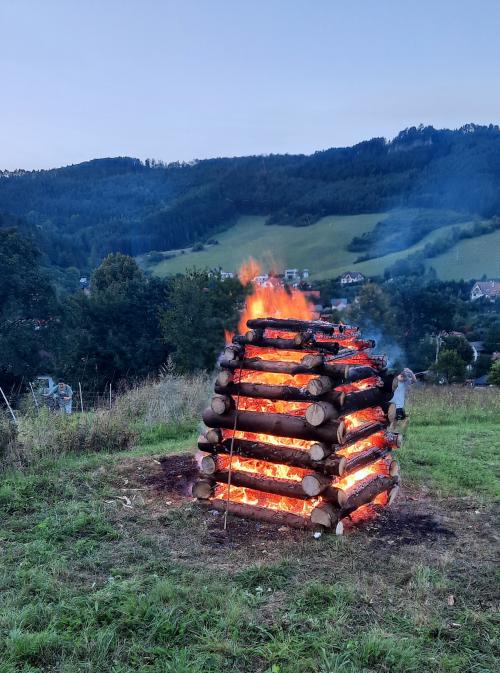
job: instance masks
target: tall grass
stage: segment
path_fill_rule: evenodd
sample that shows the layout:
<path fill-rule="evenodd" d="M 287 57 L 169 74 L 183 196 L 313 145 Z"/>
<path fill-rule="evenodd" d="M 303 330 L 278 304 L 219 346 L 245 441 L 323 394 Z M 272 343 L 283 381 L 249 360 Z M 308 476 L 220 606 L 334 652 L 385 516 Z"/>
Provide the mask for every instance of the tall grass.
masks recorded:
<path fill-rule="evenodd" d="M 499 422 L 500 414 L 500 391 L 497 387 L 485 388 L 477 388 L 450 385 L 452 386 L 432 386 L 414 387 L 409 396 L 408 407 L 412 415 L 412 424 L 423 425 L 454 425 L 458 426 L 471 423 L 491 423 Z"/>
<path fill-rule="evenodd" d="M 148 444 L 189 435 L 194 432 L 200 421 L 203 406 L 208 397 L 210 379 L 207 374 L 180 376 L 168 373 L 156 381 L 143 383 L 127 390 L 117 398 L 111 409 L 100 409 L 90 412 L 67 415 L 51 412 L 47 409 L 29 410 L 19 415 L 17 428 L 5 418 L 0 418 L 0 470 L 11 468 L 22 469 L 44 459 L 65 455 L 106 451 L 113 452 L 126 450 L 136 443 Z"/>

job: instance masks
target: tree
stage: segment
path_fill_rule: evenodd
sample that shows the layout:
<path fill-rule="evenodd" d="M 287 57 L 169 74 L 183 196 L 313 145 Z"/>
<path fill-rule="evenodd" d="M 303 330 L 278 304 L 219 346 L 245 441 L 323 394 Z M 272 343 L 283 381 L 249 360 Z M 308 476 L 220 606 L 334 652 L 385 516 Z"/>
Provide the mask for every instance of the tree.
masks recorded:
<path fill-rule="evenodd" d="M 60 329 L 59 320 L 59 307 L 54 290 L 48 279 L 41 271 L 39 265 L 40 253 L 32 241 L 22 236 L 14 229 L 0 229 L 0 386 L 7 387 L 29 380 L 41 372 L 42 367 L 48 367 L 53 355 L 53 350 Z"/>
<path fill-rule="evenodd" d="M 129 378 L 142 377 L 155 372 L 166 359 L 169 351 L 162 337 L 159 316 L 160 308 L 165 304 L 165 284 L 160 280 L 146 278 L 133 259 L 122 254 L 115 254 L 107 257 L 92 277 L 90 297 L 80 293 L 74 296 L 67 302 L 65 314 L 67 333 L 64 345 L 60 352 L 60 368 L 70 380 L 83 382 L 98 389 L 103 389 L 106 384 Z"/>
<path fill-rule="evenodd" d="M 191 270 L 185 275 L 180 275 L 173 279 L 167 293 L 167 307 L 162 313 L 161 320 L 165 342 L 174 350 L 173 357 L 177 368 L 182 372 L 213 368 L 224 343 L 224 330 L 234 329 L 238 318 L 238 311 L 242 304 L 246 292 L 237 279 L 222 280 L 217 276 L 211 276 L 205 271 Z"/>
<path fill-rule="evenodd" d="M 493 385 L 500 386 L 500 360 L 497 360 L 492 364 L 488 378 L 488 383 Z"/>
<path fill-rule="evenodd" d="M 461 336 L 445 336 L 443 339 L 445 349 L 455 351 L 466 364 L 471 364 L 474 359 L 474 351 L 471 345 L 465 337 Z"/>
<path fill-rule="evenodd" d="M 463 359 L 459 356 L 457 352 L 453 350 L 444 349 L 440 351 L 437 363 L 432 368 L 439 377 L 443 377 L 447 383 L 453 383 L 462 382 L 465 380 L 466 370 L 466 364 Z"/>

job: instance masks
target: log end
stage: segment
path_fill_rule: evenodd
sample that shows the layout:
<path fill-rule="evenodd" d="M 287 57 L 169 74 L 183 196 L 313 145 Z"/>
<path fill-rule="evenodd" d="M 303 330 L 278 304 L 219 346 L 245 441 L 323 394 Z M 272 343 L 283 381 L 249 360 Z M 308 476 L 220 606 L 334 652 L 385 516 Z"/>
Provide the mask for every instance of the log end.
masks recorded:
<path fill-rule="evenodd" d="M 307 496 L 312 497 L 319 495 L 323 491 L 324 491 L 330 482 L 330 480 L 326 478 L 321 475 L 312 474 L 304 476 L 301 483 L 302 489 Z"/>
<path fill-rule="evenodd" d="M 339 444 L 343 444 L 346 434 L 346 428 L 345 423 L 344 421 L 340 421 L 338 425 L 337 432 L 337 439 Z"/>
<path fill-rule="evenodd" d="M 231 409 L 232 405 L 232 400 L 230 397 L 222 395 L 215 395 L 211 401 L 210 406 L 213 412 L 218 415 L 223 415 L 227 413 Z"/>
<path fill-rule="evenodd" d="M 210 444 L 219 444 L 223 438 L 223 434 L 221 429 L 217 428 L 211 428 L 207 430 L 205 435 L 206 441 Z"/>
<path fill-rule="evenodd" d="M 200 468 L 201 473 L 207 475 L 213 475 L 216 470 L 216 460 L 210 455 L 206 455 L 201 459 Z"/>
<path fill-rule="evenodd" d="M 314 508 L 311 513 L 310 518 L 312 523 L 327 528 L 331 528 L 339 523 L 339 512 L 331 505 L 325 503 Z"/>
<path fill-rule="evenodd" d="M 399 476 L 400 472 L 399 464 L 397 461 L 393 460 L 390 463 L 389 468 L 389 472 L 390 476 L 395 477 Z"/>
<path fill-rule="evenodd" d="M 313 461 L 319 461 L 323 460 L 329 456 L 332 452 L 331 448 L 326 445 L 327 444 L 317 442 L 312 444 L 309 450 L 309 455 Z"/>

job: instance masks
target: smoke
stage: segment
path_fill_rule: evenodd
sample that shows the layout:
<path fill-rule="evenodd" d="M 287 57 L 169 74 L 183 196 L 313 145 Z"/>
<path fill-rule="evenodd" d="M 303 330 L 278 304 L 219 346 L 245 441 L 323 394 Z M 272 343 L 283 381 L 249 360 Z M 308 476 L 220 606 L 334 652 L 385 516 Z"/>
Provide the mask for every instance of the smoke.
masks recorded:
<path fill-rule="evenodd" d="M 378 326 L 374 325 L 371 321 L 367 321 L 362 328 L 362 332 L 363 338 L 372 339 L 375 341 L 375 348 L 376 352 L 387 356 L 388 360 L 388 368 L 401 370 L 405 365 L 407 358 L 404 349 L 391 337 L 383 332 Z"/>

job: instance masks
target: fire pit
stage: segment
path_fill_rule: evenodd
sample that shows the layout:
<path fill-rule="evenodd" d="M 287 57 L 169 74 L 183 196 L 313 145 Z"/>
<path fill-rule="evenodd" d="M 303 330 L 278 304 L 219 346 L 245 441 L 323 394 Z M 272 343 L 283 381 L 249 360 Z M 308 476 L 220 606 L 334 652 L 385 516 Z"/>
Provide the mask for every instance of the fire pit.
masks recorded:
<path fill-rule="evenodd" d="M 344 517 L 358 517 L 369 503 L 383 505 L 392 502 L 398 491 L 399 469 L 391 451 L 400 445 L 400 435 L 389 430 L 395 414 L 394 405 L 390 403 L 396 378 L 387 372 L 385 357 L 370 354 L 375 342 L 362 339 L 358 328 L 321 321 L 266 318 L 248 320 L 246 334 L 235 336 L 226 347 L 219 364 L 221 369 L 215 384 L 215 395 L 202 417 L 209 430 L 199 438 L 198 446 L 205 454 L 201 460 L 201 478 L 194 484 L 193 495 L 205 506 L 244 517 L 298 527 L 324 526 L 342 533 Z"/>

